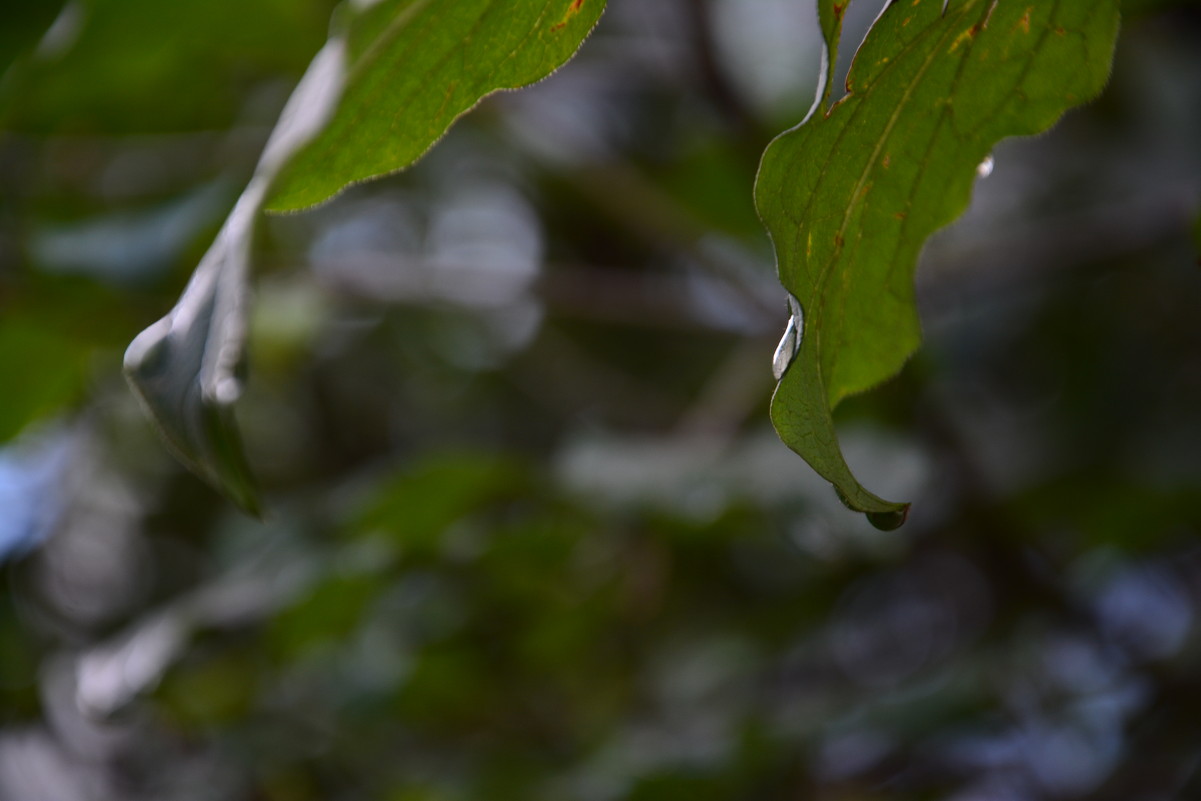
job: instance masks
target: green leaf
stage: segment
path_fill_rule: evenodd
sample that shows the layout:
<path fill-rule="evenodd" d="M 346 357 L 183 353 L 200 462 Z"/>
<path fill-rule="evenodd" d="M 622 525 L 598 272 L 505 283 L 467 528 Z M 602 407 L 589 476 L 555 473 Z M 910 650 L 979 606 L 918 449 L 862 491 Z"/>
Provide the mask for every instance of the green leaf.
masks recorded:
<path fill-rule="evenodd" d="M 571 57 L 599 19 L 605 0 L 524 0 L 516 3 L 497 0 L 386 0 L 350 22 L 348 37 L 347 87 L 331 124 L 293 160 L 282 176 L 267 206 L 273 211 L 294 210 L 322 202 L 351 183 L 403 169 L 421 157 L 460 116 L 493 91 L 520 87 L 544 78 Z"/>
<path fill-rule="evenodd" d="M 1048 128 L 1069 108 L 1096 96 L 1107 81 L 1118 24 L 1116 0 L 949 0 L 944 11 L 942 0 L 897 0 L 880 15 L 858 52 L 847 80 L 848 95 L 829 109 L 817 108 L 807 121 L 779 136 L 765 152 L 756 183 L 756 204 L 776 247 L 780 280 L 800 305 L 800 345 L 777 355 L 782 376 L 772 402 L 772 419 L 782 439 L 835 487 L 846 504 L 886 528 L 901 524 L 908 505 L 883 500 L 860 485 L 841 456 L 831 412 L 843 398 L 869 388 L 897 373 L 921 341 L 914 299 L 913 270 L 924 240 L 965 210 L 978 165 L 1004 136 L 1036 134 Z M 833 17 L 822 15 L 823 32 L 837 31 Z M 833 4 L 822 0 L 821 7 L 832 13 Z"/>
<path fill-rule="evenodd" d="M 435 551 L 444 533 L 457 521 L 492 501 L 520 489 L 528 479 L 524 465 L 518 461 L 483 453 L 444 453 L 423 462 L 386 481 L 373 496 L 351 530 L 356 536 L 385 534 L 410 552 L 427 554 Z"/>
<path fill-rule="evenodd" d="M 259 504 L 232 410 L 242 391 L 251 246 L 258 214 L 275 191 L 274 209 L 292 209 L 322 201 L 349 183 L 410 165 L 440 137 L 451 123 L 491 91 L 524 85 L 546 76 L 573 54 L 603 12 L 604 0 L 548 0 L 515 4 L 489 0 L 382 0 L 355 14 L 353 5 L 343 8 L 342 23 L 309 67 L 281 115 L 250 182 L 171 313 L 141 333 L 126 350 L 125 369 L 129 382 L 175 452 L 189 467 L 251 513 L 258 514 Z"/>

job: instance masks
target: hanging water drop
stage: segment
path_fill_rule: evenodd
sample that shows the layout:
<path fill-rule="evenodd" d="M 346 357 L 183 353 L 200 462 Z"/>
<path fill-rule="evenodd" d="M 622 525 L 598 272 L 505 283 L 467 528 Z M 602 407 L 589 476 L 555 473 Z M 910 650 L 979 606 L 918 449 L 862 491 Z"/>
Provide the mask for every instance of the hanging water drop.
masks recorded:
<path fill-rule="evenodd" d="M 986 178 L 992 174 L 995 165 L 995 161 L 993 155 L 989 154 L 978 165 L 976 169 L 977 175 L 982 178 Z"/>
<path fill-rule="evenodd" d="M 794 296 L 788 295 L 789 318 L 785 330 L 773 356 L 772 363 L 772 372 L 777 381 L 780 380 L 800 349 L 803 332 L 803 314 L 801 306 Z"/>

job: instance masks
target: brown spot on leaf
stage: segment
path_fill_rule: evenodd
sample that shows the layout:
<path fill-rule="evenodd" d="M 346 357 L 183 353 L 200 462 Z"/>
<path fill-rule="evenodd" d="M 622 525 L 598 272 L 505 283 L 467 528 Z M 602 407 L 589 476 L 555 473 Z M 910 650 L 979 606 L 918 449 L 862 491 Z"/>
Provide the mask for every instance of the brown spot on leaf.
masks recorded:
<path fill-rule="evenodd" d="M 1032 7 L 1027 7 L 1017 25 L 1022 29 L 1024 33 L 1029 33 L 1031 25 L 1031 16 L 1033 9 Z"/>
<path fill-rule="evenodd" d="M 579 13 L 586 0 L 572 0 L 565 13 L 559 22 L 552 26 L 550 30 L 556 32 L 564 28 L 572 17 Z"/>
<path fill-rule="evenodd" d="M 834 3 L 832 7 L 832 12 L 836 20 L 837 19 L 841 19 L 846 7 L 846 3 Z"/>
<path fill-rule="evenodd" d="M 882 162 L 882 166 L 886 169 L 890 168 L 891 160 L 891 155 L 886 153 L 883 158 Z"/>
<path fill-rule="evenodd" d="M 1062 37 L 1065 36 L 1066 32 L 1064 28 L 1058 26 L 1054 29 L 1054 33 L 1058 36 Z"/>
<path fill-rule="evenodd" d="M 844 237 L 840 234 L 835 234 L 835 241 L 836 247 L 840 249 L 844 247 L 845 243 Z"/>
<path fill-rule="evenodd" d="M 897 212 L 893 215 L 897 220 L 902 220 L 906 219 L 907 215 L 905 212 Z"/>
<path fill-rule="evenodd" d="M 959 34 L 952 43 L 949 52 L 954 53 L 962 44 L 975 36 L 977 32 L 975 25 Z"/>

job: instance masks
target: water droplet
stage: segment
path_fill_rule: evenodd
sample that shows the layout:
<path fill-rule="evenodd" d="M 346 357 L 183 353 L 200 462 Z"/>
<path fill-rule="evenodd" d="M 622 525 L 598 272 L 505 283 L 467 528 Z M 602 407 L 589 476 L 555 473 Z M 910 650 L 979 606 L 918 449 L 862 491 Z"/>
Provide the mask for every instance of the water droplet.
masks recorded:
<path fill-rule="evenodd" d="M 907 504 L 901 509 L 896 511 L 867 513 L 866 516 L 871 525 L 880 530 L 885 531 L 891 531 L 897 529 L 906 522 L 909 510 L 909 505 Z"/>
<path fill-rule="evenodd" d="M 986 178 L 992 174 L 995 164 L 994 157 L 990 154 L 982 161 L 978 165 L 976 169 L 977 175 L 982 178 Z"/>
<path fill-rule="evenodd" d="M 800 349 L 803 332 L 803 314 L 801 306 L 794 296 L 788 295 L 789 318 L 783 335 L 773 355 L 772 364 L 772 372 L 777 381 L 780 380 Z"/>

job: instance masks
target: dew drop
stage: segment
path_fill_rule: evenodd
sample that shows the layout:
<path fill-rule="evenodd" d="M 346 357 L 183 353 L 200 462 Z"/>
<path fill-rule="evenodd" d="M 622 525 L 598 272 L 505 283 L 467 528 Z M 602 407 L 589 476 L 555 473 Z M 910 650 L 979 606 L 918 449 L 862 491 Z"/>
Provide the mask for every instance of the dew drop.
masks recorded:
<path fill-rule="evenodd" d="M 899 510 L 887 512 L 879 512 L 867 513 L 866 516 L 871 525 L 880 530 L 885 531 L 891 531 L 897 529 L 906 522 L 909 510 L 909 505 L 907 504 Z"/>
<path fill-rule="evenodd" d="M 803 327 L 803 313 L 799 302 L 790 293 L 788 297 L 789 318 L 784 332 L 773 356 L 772 363 L 772 371 L 776 381 L 780 380 L 800 349 Z"/>
<path fill-rule="evenodd" d="M 986 178 L 992 174 L 995 164 L 994 157 L 990 154 L 984 158 L 984 160 L 979 163 L 976 169 L 977 175 L 982 178 Z"/>

